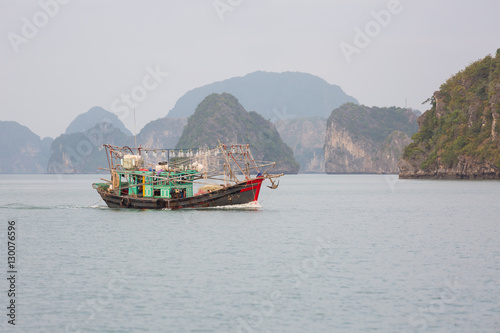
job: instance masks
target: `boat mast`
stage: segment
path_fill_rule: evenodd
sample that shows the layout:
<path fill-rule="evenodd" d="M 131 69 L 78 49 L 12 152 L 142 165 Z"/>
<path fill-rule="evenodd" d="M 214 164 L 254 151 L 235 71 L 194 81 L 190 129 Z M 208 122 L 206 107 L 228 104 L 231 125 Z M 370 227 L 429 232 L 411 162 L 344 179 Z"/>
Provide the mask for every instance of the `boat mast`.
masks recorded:
<path fill-rule="evenodd" d="M 135 143 L 135 147 L 137 147 L 137 139 L 136 124 L 136 116 L 135 107 L 134 110 L 134 129 Z"/>

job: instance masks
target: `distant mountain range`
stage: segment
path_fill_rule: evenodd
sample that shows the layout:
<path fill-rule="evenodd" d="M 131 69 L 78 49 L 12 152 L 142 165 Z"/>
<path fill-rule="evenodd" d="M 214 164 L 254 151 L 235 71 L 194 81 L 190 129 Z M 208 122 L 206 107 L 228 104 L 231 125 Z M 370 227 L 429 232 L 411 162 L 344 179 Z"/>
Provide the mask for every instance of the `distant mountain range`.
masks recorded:
<path fill-rule="evenodd" d="M 439 178 L 500 179 L 500 48 L 495 57 L 489 56 L 472 64 L 452 77 L 429 100 L 433 106 L 416 120 L 419 111 L 394 107 L 384 108 L 358 105 L 356 99 L 345 94 L 342 89 L 310 74 L 289 72 L 281 73 L 256 72 L 203 86 L 190 91 L 180 98 L 167 116 L 148 123 L 137 136 L 138 143 L 152 148 L 184 147 L 202 144 L 214 144 L 218 139 L 251 142 L 262 159 L 281 161 L 280 169 L 295 173 L 300 162 L 300 172 L 355 173 L 399 173 L 401 178 Z M 60 137 L 42 139 L 26 127 L 12 121 L 0 121 L 0 173 L 71 173 L 96 172 L 98 166 L 106 166 L 105 157 L 101 150 L 102 143 L 121 145 L 134 145 L 134 138 L 117 116 L 99 107 L 94 107 L 74 120 Z"/>
<path fill-rule="evenodd" d="M 47 165 L 47 172 L 56 174 L 65 173 L 100 173 L 105 171 L 99 170 L 98 167 L 105 168 L 108 166 L 107 155 L 104 153 L 103 143 L 121 146 L 133 146 L 135 137 L 126 135 L 120 130 L 109 123 L 97 123 L 94 127 L 82 132 L 61 135 L 52 142 L 50 154 L 50 158 Z"/>
<path fill-rule="evenodd" d="M 105 110 L 102 107 L 96 106 L 86 112 L 79 115 L 74 119 L 66 129 L 65 134 L 69 134 L 78 133 L 84 132 L 94 127 L 98 123 L 109 123 L 114 127 L 121 131 L 125 134 L 131 136 L 133 135 L 124 125 L 116 115 L 110 112 Z"/>
<path fill-rule="evenodd" d="M 50 152 L 50 147 L 53 139 L 49 138 L 42 139 L 25 126 L 13 121 L 0 121 L 0 173 L 15 174 L 45 173 Z"/>
<path fill-rule="evenodd" d="M 325 172 L 325 148 L 329 145 L 327 118 L 344 104 L 343 110 L 354 110 L 353 115 L 359 115 L 357 105 L 356 99 L 345 94 L 341 88 L 311 74 L 292 72 L 279 73 L 255 72 L 242 77 L 233 78 L 191 90 L 181 97 L 167 116 L 148 123 L 137 135 L 137 144 L 146 147 L 156 148 L 191 147 L 202 144 L 216 144 L 218 140 L 252 144 L 258 157 L 267 160 L 278 161 L 278 169 L 290 173 L 296 173 L 300 168 L 300 172 Z M 4 133 L 10 133 L 8 150 L 4 147 L 4 157 L 0 166 L 0 173 L 96 173 L 98 167 L 107 165 L 102 149 L 103 142 L 118 145 L 135 145 L 135 139 L 117 116 L 99 107 L 94 107 L 72 120 L 65 133 L 54 140 L 47 138 L 42 140 L 26 128 L 14 122 L 3 122 Z M 351 120 L 355 123 L 358 118 L 345 115 L 347 121 L 343 126 L 349 128 Z M 407 143 L 400 135 L 393 135 L 395 141 Z M 364 124 L 357 124 L 358 129 Z"/>
<path fill-rule="evenodd" d="M 235 77 L 203 86 L 192 90 L 180 97 L 172 110 L 168 113 L 167 117 L 188 117 L 193 114 L 197 105 L 207 96 L 213 93 L 229 93 L 237 97 L 246 110 L 255 111 L 267 119 L 273 121 L 300 118 L 319 117 L 328 118 L 332 110 L 345 103 L 349 102 L 358 103 L 356 99 L 346 94 L 339 86 L 330 84 L 321 78 L 307 73 L 293 72 L 274 73 L 270 72 L 257 71 L 241 77 Z"/>
<path fill-rule="evenodd" d="M 296 159 L 300 164 L 300 172 L 324 172 L 324 155 L 323 151 L 326 121 L 332 110 L 347 102 L 357 103 L 356 99 L 346 94 L 339 86 L 333 85 L 318 77 L 307 73 L 292 72 L 277 73 L 258 71 L 240 77 L 236 77 L 206 85 L 192 90 L 180 97 L 172 110 L 168 113 L 167 118 L 182 117 L 188 117 L 193 114 L 197 105 L 207 96 L 213 93 L 229 93 L 236 97 L 246 110 L 256 112 L 275 124 L 280 135 L 286 144 L 292 148 Z M 310 131 L 314 123 L 316 130 Z"/>

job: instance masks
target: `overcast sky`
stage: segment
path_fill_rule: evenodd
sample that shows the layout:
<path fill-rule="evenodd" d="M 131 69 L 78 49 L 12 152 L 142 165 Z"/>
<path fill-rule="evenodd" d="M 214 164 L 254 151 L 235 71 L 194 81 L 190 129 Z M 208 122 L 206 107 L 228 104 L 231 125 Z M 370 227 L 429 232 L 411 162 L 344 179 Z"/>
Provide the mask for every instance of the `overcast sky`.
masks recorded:
<path fill-rule="evenodd" d="M 97 105 L 111 111 L 121 110 L 120 116 L 127 127 L 133 131 L 133 112 L 122 112 L 136 106 L 137 132 L 149 121 L 165 116 L 183 94 L 196 87 L 259 70 L 276 72 L 295 71 L 311 73 L 339 86 L 348 94 L 369 106 L 405 106 L 405 97 L 408 106 L 425 111 L 427 106 L 420 105 L 449 77 L 469 64 L 500 49 L 500 0 L 371 0 L 179 0 L 121 1 L 73 0 L 47 0 L 35 1 L 1 0 L 0 5 L 0 120 L 14 120 L 28 127 L 42 137 L 58 137 L 77 115 Z M 126 95 L 132 96 L 127 102 Z"/>

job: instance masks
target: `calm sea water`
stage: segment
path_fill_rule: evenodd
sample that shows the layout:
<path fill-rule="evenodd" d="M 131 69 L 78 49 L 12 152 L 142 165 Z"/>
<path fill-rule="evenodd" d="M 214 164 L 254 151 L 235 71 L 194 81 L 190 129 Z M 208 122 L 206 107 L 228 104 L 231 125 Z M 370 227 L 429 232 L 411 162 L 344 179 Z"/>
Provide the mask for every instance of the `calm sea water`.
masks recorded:
<path fill-rule="evenodd" d="M 17 228 L 16 251 L 16 332 L 412 332 L 500 332 L 500 181 L 438 181 L 398 180 L 397 176 L 361 175 L 303 175 L 282 177 L 279 190 L 261 192 L 260 205 L 239 209 L 221 209 L 173 211 L 108 210 L 90 184 L 99 180 L 100 175 L 0 175 L 0 247 L 2 291 L 0 298 L 0 331 L 14 331 L 7 323 L 7 228 L 9 219 L 15 219 Z"/>

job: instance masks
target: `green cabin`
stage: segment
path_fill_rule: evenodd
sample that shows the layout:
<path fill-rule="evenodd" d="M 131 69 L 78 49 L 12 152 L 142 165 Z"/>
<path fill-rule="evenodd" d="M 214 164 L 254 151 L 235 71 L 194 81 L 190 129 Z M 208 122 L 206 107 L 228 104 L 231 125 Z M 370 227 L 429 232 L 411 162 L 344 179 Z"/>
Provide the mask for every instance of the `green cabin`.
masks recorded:
<path fill-rule="evenodd" d="M 122 188 L 121 195 L 128 195 L 140 197 L 157 198 L 184 198 L 193 196 L 193 181 L 194 175 L 198 173 L 196 170 L 185 170 L 176 172 L 172 171 L 166 171 L 158 173 L 149 170 L 141 169 L 136 171 L 116 171 L 119 180 L 118 184 L 114 183 L 115 187 Z"/>

